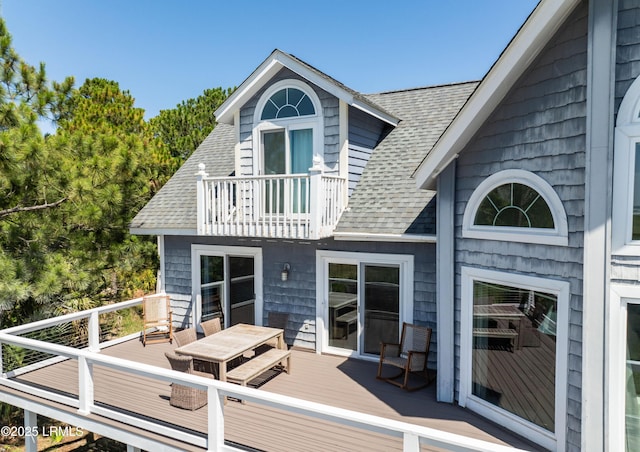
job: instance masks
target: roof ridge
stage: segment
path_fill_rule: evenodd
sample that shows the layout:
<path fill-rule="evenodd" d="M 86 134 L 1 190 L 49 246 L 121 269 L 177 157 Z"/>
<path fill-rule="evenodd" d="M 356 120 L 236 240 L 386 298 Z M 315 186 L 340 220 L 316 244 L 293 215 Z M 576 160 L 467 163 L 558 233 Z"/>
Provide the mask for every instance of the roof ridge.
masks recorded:
<path fill-rule="evenodd" d="M 456 82 L 439 84 L 435 85 L 431 85 L 419 87 L 408 88 L 393 90 L 365 94 L 365 96 L 379 95 L 388 94 L 392 94 L 406 92 L 438 88 L 447 87 L 451 87 L 461 85 L 472 84 L 476 84 L 480 82 L 480 80 L 469 80 L 471 81 Z"/>

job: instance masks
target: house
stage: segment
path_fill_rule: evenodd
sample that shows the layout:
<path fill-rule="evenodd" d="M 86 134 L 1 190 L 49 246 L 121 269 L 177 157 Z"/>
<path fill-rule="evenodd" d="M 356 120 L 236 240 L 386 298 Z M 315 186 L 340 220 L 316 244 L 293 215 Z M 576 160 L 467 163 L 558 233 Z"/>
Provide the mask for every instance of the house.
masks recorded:
<path fill-rule="evenodd" d="M 548 450 L 567 451 L 637 450 L 640 446 L 640 225 L 637 153 L 640 140 L 640 0 L 542 0 L 482 81 L 362 95 L 292 55 L 275 49 L 215 113 L 219 124 L 183 166 L 131 222 L 132 233 L 158 236 L 161 289 L 170 295 L 176 327 L 198 326 L 201 321 L 219 316 L 227 326 L 241 322 L 267 324 L 269 312 L 287 312 L 286 339 L 291 346 L 324 354 L 376 361 L 379 341 L 397 339 L 402 321 L 429 326 L 434 332 L 428 366 L 437 371 L 437 399 L 461 405 Z M 89 320 L 89 351 L 77 352 L 80 395 L 68 404 L 88 416 L 93 408 L 92 364 L 123 370 L 130 364 L 90 351 L 97 343 L 97 320 Z M 0 331 L 0 342 L 30 346 L 43 352 L 75 357 L 67 348 L 44 345 Z M 209 447 L 222 442 L 214 416 L 208 423 Z M 177 378 L 141 365 L 134 368 L 135 375 Z M 226 391 L 221 384 L 181 377 L 180 382 Z M 0 400 L 15 404 L 23 400 L 0 391 Z M 41 408 L 36 400 L 23 403 L 29 413 Z M 3 386 L 22 389 L 18 382 L 2 377 Z M 417 451 L 420 442 L 412 433 L 405 438 Z M 218 400 L 209 392 L 210 406 Z"/>
<path fill-rule="evenodd" d="M 355 356 L 374 356 L 379 353 L 379 341 L 397 340 L 401 322 L 416 322 L 436 328 L 435 191 L 418 189 L 411 175 L 424 156 L 424 146 L 432 146 L 478 83 L 472 82 L 363 96 L 293 56 L 276 49 L 216 111 L 217 126 L 176 174 L 139 213 L 130 225 L 133 233 L 159 235 L 162 289 L 171 295 L 174 319 L 178 327 L 197 326 L 212 316 L 221 316 L 226 326 L 241 322 L 265 324 L 269 312 L 288 312 L 287 342 L 301 348 Z"/>
<path fill-rule="evenodd" d="M 427 325 L 436 331 L 430 365 L 438 370 L 438 399 L 467 407 L 552 450 L 618 450 L 638 444 L 637 352 L 640 267 L 636 146 L 640 138 L 640 2 L 630 0 L 542 1 L 481 82 L 361 96 L 291 55 L 276 50 L 215 113 L 220 124 L 173 179 L 134 219 L 132 232 L 159 235 L 164 289 L 171 294 L 185 326 L 213 313 L 204 299 L 220 298 L 227 324 L 235 322 L 234 305 L 253 303 L 248 320 L 263 323 L 269 311 L 290 312 L 287 334 L 293 345 L 364 358 L 376 356 L 378 342 L 396 336 L 402 320 Z M 237 274 L 255 288 L 236 300 L 233 267 L 234 256 L 251 260 L 251 271 Z M 288 108 L 283 89 L 309 99 L 308 114 L 287 112 L 282 120 L 276 114 Z M 217 259 L 225 269 L 215 283 L 205 277 L 211 259 Z M 356 294 L 343 311 L 330 297 L 337 292 Z M 296 156 L 300 130 L 309 130 L 302 164 Z M 344 178 L 346 185 L 315 184 L 313 178 Z M 270 177 L 299 172 L 306 176 L 296 180 Z"/>
<path fill-rule="evenodd" d="M 640 307 L 640 196 L 636 158 L 640 129 L 640 2 L 633 0 L 542 0 L 481 82 L 361 96 L 290 55 L 275 51 L 216 113 L 220 124 L 174 179 L 135 219 L 131 231 L 159 235 L 165 288 L 182 308 L 184 325 L 207 315 L 202 303 L 209 283 L 202 275 L 210 255 L 231 266 L 235 254 L 253 260 L 253 321 L 263 322 L 269 310 L 291 313 L 287 334 L 295 345 L 365 358 L 376 354 L 375 342 L 395 335 L 402 320 L 431 326 L 436 334 L 430 365 L 438 370 L 438 398 L 465 406 L 552 450 L 624 450 L 636 450 L 639 441 L 638 402 Z M 290 224 L 245 225 L 244 185 L 225 185 L 232 174 L 235 179 L 267 178 L 267 174 L 305 173 L 310 180 L 271 182 L 249 196 L 250 207 L 268 216 L 276 202 L 289 202 Z M 274 108 L 285 108 L 275 95 L 291 88 L 309 96 L 314 115 L 273 119 Z M 345 311 L 334 312 L 330 298 L 333 291 L 357 292 L 347 286 L 358 285 L 354 325 L 335 322 Z M 200 179 L 221 181 L 200 189 L 214 196 L 210 204 L 195 206 L 197 163 L 205 163 Z M 213 292 L 222 296 L 231 323 L 235 304 L 232 272 Z M 346 186 L 314 192 L 314 174 L 346 179 Z M 312 130 L 301 166 L 293 155 L 298 129 Z M 279 153 L 271 167 L 271 133 L 280 133 Z M 295 201 L 301 191 L 310 201 Z"/>

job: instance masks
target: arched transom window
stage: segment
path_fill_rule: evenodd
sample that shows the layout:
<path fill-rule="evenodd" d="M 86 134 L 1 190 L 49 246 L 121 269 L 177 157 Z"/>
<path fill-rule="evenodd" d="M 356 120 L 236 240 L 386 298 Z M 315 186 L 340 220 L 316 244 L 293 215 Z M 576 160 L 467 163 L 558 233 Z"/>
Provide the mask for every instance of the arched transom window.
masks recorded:
<path fill-rule="evenodd" d="M 554 228 L 553 217 L 548 205 L 540 193 L 528 186 L 520 183 L 511 182 L 497 187 L 490 192 L 479 205 L 474 220 L 474 225 L 506 227 L 541 228 Z"/>
<path fill-rule="evenodd" d="M 315 110 L 314 106 L 308 95 L 299 89 L 291 87 L 282 89 L 273 94 L 267 101 L 262 111 L 261 120 L 288 118 L 315 115 Z"/>
<path fill-rule="evenodd" d="M 567 245 L 567 226 L 566 215 L 559 198 L 551 186 L 541 178 L 530 172 L 519 170 L 506 170 L 495 174 L 484 180 L 473 193 L 466 207 L 463 219 L 463 237 L 560 245 Z"/>
<path fill-rule="evenodd" d="M 612 233 L 612 246 L 615 254 L 640 256 L 640 76 L 631 85 L 627 91 L 620 106 L 617 117 L 614 150 L 613 191 Z"/>

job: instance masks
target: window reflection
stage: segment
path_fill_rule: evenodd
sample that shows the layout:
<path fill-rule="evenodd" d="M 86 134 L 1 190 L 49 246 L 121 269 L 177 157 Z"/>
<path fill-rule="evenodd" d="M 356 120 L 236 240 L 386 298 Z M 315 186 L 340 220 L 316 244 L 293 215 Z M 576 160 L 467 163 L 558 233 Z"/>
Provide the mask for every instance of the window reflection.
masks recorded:
<path fill-rule="evenodd" d="M 473 307 L 473 394 L 491 403 L 552 432 L 555 428 L 555 384 L 557 299 L 555 295 L 504 285 L 475 281 Z"/>

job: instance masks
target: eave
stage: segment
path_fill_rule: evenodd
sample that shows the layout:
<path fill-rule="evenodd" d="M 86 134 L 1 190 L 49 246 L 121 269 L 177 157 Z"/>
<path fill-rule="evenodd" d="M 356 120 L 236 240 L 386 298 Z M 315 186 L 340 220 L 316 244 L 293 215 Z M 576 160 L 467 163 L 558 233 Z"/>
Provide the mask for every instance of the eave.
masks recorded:
<path fill-rule="evenodd" d="M 358 93 L 349 89 L 317 70 L 288 54 L 276 49 L 237 89 L 214 113 L 219 123 L 234 124 L 234 113 L 270 81 L 284 66 L 320 88 L 348 104 L 365 112 L 393 126 L 399 124 L 399 119 L 374 104 Z"/>
<path fill-rule="evenodd" d="M 435 189 L 437 176 L 461 152 L 522 75 L 558 30 L 581 0 L 542 0 L 483 79 L 477 88 L 419 166 L 414 174 L 418 188 Z"/>

